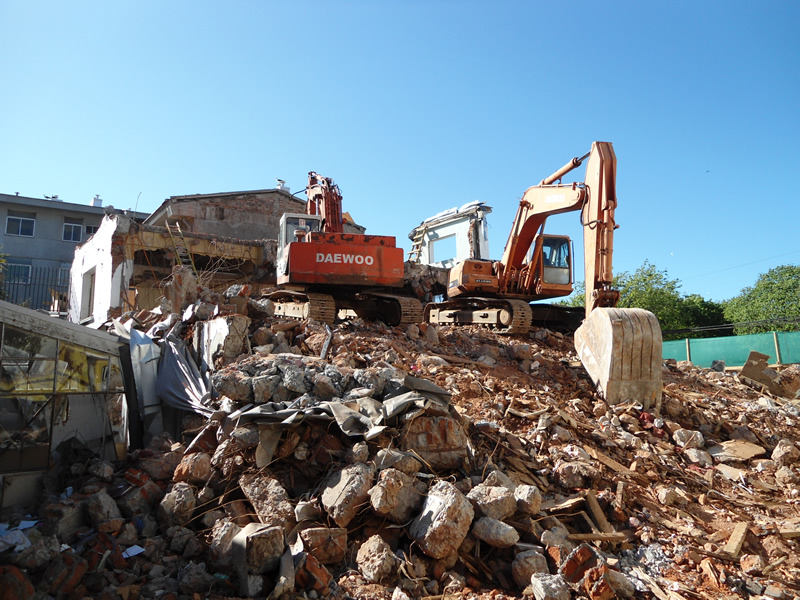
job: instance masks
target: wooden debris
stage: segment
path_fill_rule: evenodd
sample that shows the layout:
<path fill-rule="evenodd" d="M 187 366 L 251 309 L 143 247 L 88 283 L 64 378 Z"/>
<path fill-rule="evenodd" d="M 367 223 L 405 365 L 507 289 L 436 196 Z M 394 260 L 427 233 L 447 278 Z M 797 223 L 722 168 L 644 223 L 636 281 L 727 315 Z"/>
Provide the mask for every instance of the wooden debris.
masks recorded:
<path fill-rule="evenodd" d="M 762 447 L 742 439 L 727 440 L 718 445 L 708 449 L 709 454 L 714 458 L 722 462 L 745 461 L 766 454 L 766 450 Z"/>
<path fill-rule="evenodd" d="M 615 460 L 590 446 L 584 444 L 583 449 L 593 458 L 618 473 L 623 475 L 636 476 L 636 473 Z"/>
<path fill-rule="evenodd" d="M 734 558 L 738 557 L 747 534 L 748 530 L 748 523 L 740 522 L 735 527 L 724 549 L 724 552 L 729 554 Z"/>
<path fill-rule="evenodd" d="M 616 532 L 612 533 L 593 533 L 571 534 L 567 534 L 567 539 L 571 541 L 596 541 L 619 542 L 624 542 L 628 539 L 625 533 L 621 532 Z"/>

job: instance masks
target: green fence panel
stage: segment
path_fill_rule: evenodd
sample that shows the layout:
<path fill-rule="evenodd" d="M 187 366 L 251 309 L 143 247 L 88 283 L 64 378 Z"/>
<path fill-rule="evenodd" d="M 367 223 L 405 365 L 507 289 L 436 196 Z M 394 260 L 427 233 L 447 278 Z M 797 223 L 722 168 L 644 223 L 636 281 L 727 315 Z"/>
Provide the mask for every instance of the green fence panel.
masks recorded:
<path fill-rule="evenodd" d="M 678 361 L 683 361 L 687 360 L 687 342 L 686 338 L 681 340 L 675 340 L 663 342 L 662 349 L 662 355 L 664 359 L 674 359 Z"/>
<path fill-rule="evenodd" d="M 780 352 L 781 363 L 786 364 L 793 364 L 800 363 L 800 330 L 793 332 L 780 332 L 777 334 L 778 338 L 778 345 Z"/>
<path fill-rule="evenodd" d="M 750 352 L 754 350 L 767 355 L 771 364 L 777 363 L 780 357 L 780 364 L 793 364 L 800 363 L 800 332 L 770 332 L 758 334 L 692 339 L 688 340 L 690 355 L 687 359 L 687 339 L 663 342 L 662 356 L 680 361 L 687 360 L 700 367 L 710 367 L 714 360 L 723 360 L 727 366 L 743 366 L 749 356 Z M 776 351 L 776 336 L 778 347 Z"/>
<path fill-rule="evenodd" d="M 718 338 L 711 338 L 693 339 L 690 343 L 691 360 L 694 365 L 709 368 L 714 360 L 724 360 L 727 366 L 739 366 L 744 365 L 751 351 L 758 351 L 771 357 L 768 362 L 773 363 L 777 360 L 773 333 L 763 333 L 738 336 L 729 336 Z"/>

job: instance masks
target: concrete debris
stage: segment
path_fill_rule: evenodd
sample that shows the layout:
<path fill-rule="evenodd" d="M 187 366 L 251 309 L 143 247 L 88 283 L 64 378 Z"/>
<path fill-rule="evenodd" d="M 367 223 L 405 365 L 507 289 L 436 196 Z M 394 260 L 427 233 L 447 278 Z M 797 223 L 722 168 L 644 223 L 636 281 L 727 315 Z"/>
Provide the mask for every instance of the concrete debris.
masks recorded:
<path fill-rule="evenodd" d="M 651 406 L 635 401 L 607 404 L 577 361 L 571 337 L 540 329 L 527 336 L 501 336 L 480 328 L 414 325 L 394 328 L 354 319 L 335 324 L 330 332 L 313 320 L 291 321 L 274 317 L 274 307 L 241 285 L 227 293 L 206 293 L 181 274 L 169 294 L 182 315 L 140 315 L 134 320 L 189 346 L 203 384 L 179 413 L 164 413 L 170 432 L 153 432 L 152 441 L 116 463 L 88 456 L 52 467 L 38 506 L 4 508 L 0 529 L 0 590 L 5 597 L 179 598 L 210 597 L 421 599 L 427 597 L 573 599 L 647 598 L 792 597 L 800 579 L 800 405 L 792 392 L 798 368 L 772 369 L 783 395 L 728 370 L 699 369 L 690 363 L 664 362 L 662 400 Z M 413 274 L 423 297 L 447 282 L 420 266 Z"/>
<path fill-rule="evenodd" d="M 545 557 L 539 550 L 530 550 L 521 552 L 515 556 L 512 565 L 512 575 L 514 580 L 519 587 L 523 589 L 529 585 L 531 581 L 531 576 L 536 573 L 543 574 L 549 574 L 549 568 Z"/>
<path fill-rule="evenodd" d="M 474 516 L 473 508 L 464 495 L 452 484 L 441 479 L 430 487 L 421 512 L 409 526 L 409 536 L 418 542 L 421 550 L 427 555 L 435 559 L 442 559 L 455 553 L 466 537 Z"/>
<path fill-rule="evenodd" d="M 570 600 L 572 595 L 569 587 L 561 576 L 541 573 L 532 573 L 530 583 L 530 588 L 533 593 L 535 600 Z"/>
<path fill-rule="evenodd" d="M 389 468 L 381 471 L 376 485 L 368 491 L 373 510 L 379 515 L 384 516 L 397 523 L 404 523 L 412 518 L 422 503 L 423 496 L 427 491 L 427 486 L 414 478 L 394 468 Z"/>
<path fill-rule="evenodd" d="M 489 545 L 498 548 L 508 548 L 516 544 L 520 539 L 519 534 L 515 528 L 499 520 L 489 517 L 482 517 L 474 522 L 472 529 L 472 533 L 476 538 L 485 542 Z"/>
<path fill-rule="evenodd" d="M 511 516 L 516 511 L 516 504 L 514 493 L 506 487 L 480 484 L 468 492 L 467 497 L 470 501 L 478 514 L 498 520 L 502 520 Z"/>
<path fill-rule="evenodd" d="M 341 527 L 346 527 L 369 500 L 369 492 L 374 480 L 375 470 L 373 466 L 362 463 L 357 463 L 333 472 L 324 483 L 321 498 L 322 505 L 333 520 Z"/>
<path fill-rule="evenodd" d="M 361 546 L 358 551 L 356 558 L 356 562 L 361 572 L 368 581 L 374 583 L 387 582 L 393 579 L 397 565 L 397 559 L 392 552 L 390 546 L 385 542 L 381 536 L 376 534 L 368 538 Z"/>

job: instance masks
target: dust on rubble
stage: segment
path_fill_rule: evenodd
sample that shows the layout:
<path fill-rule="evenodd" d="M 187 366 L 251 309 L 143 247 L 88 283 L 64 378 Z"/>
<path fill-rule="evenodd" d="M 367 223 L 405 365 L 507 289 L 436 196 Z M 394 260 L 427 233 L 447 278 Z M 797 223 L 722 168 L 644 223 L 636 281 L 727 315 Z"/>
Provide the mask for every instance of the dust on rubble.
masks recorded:
<path fill-rule="evenodd" d="M 800 433 L 800 403 L 739 380 L 735 372 L 700 369 L 688 363 L 665 362 L 663 402 L 649 412 L 633 402 L 610 407 L 598 396 L 575 354 L 570 337 L 540 329 L 526 336 L 504 336 L 478 327 L 386 326 L 354 319 L 327 330 L 323 323 L 278 321 L 261 303 L 250 301 L 250 326 L 242 353 L 220 354 L 211 380 L 220 396 L 213 401 L 211 418 L 184 412 L 179 439 L 164 434 L 120 463 L 100 462 L 73 441 L 61 448 L 40 507 L 7 509 L 0 544 L 0 586 L 14 597 L 40 597 L 165 598 L 279 597 L 288 598 L 575 598 L 651 597 L 676 599 L 754 597 L 790 598 L 800 593 Z M 783 379 L 795 382 L 798 370 L 789 368 Z"/>

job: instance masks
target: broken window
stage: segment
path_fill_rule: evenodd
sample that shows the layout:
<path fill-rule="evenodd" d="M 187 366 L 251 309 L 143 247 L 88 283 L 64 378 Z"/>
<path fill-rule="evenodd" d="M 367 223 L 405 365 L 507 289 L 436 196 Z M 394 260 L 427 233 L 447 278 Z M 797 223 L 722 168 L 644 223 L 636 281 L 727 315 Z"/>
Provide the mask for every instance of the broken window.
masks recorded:
<path fill-rule="evenodd" d="M 116 444 L 126 443 L 123 386 L 119 358 L 100 352 L 4 324 L 0 341 L 0 473 L 27 470 L 45 469 L 49 463 L 52 444 L 58 444 L 73 428 L 85 442 L 97 438 Z"/>

